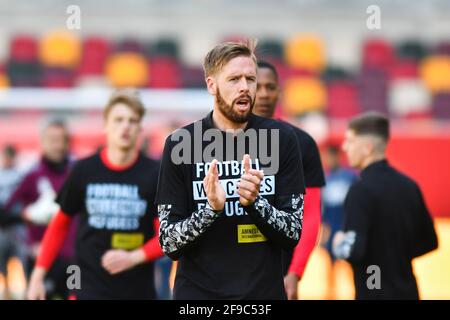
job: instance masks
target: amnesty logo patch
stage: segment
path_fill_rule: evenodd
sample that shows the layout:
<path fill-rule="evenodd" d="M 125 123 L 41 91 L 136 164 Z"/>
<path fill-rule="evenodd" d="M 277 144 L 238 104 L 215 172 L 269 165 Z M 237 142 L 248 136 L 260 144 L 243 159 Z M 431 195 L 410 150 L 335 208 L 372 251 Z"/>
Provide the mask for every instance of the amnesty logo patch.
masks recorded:
<path fill-rule="evenodd" d="M 132 250 L 138 248 L 142 246 L 144 242 L 144 234 L 140 233 L 114 233 L 112 236 L 112 241 L 111 246 L 113 249 L 117 249 Z"/>
<path fill-rule="evenodd" d="M 238 225 L 238 243 L 248 243 L 263 242 L 267 241 L 267 239 L 259 230 L 256 225 L 252 224 L 247 224 L 243 225 Z"/>

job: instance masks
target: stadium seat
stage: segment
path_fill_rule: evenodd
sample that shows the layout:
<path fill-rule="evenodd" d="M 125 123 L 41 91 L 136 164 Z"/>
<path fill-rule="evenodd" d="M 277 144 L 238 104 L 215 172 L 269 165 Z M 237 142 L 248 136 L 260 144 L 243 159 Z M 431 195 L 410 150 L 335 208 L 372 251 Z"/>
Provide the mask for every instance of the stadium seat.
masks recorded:
<path fill-rule="evenodd" d="M 397 60 L 399 61 L 395 61 L 389 70 L 389 79 L 390 81 L 394 81 L 400 79 L 414 79 L 418 78 L 418 67 L 417 63 L 413 60 Z"/>
<path fill-rule="evenodd" d="M 376 111 L 384 113 L 388 113 L 387 100 L 387 91 L 388 87 L 387 78 L 386 72 L 379 68 L 371 67 L 366 67 L 362 69 L 360 74 L 357 79 L 358 87 L 358 94 L 361 110 L 362 112 L 369 111 Z"/>
<path fill-rule="evenodd" d="M 392 82 L 389 88 L 389 110 L 391 115 L 405 118 L 409 116 L 423 114 L 428 115 L 430 114 L 431 98 L 429 91 L 425 87 L 422 81 L 418 79 L 404 79 L 398 80 Z"/>
<path fill-rule="evenodd" d="M 178 43 L 175 39 L 167 38 L 161 38 L 151 45 L 149 49 L 150 49 L 148 53 L 151 58 L 160 57 L 162 57 L 171 58 L 175 60 L 179 60 L 180 58 L 180 51 Z"/>
<path fill-rule="evenodd" d="M 11 61 L 20 62 L 36 62 L 38 59 L 38 46 L 37 42 L 34 37 L 26 35 L 19 35 L 12 38 L 10 45 L 10 53 L 9 53 Z"/>
<path fill-rule="evenodd" d="M 435 95 L 433 97 L 432 109 L 434 117 L 439 120 L 446 119 L 450 119 L 450 95 L 449 91 L 444 93 L 438 93 Z"/>
<path fill-rule="evenodd" d="M 179 88 L 181 85 L 181 74 L 180 67 L 177 61 L 171 58 L 166 58 L 160 57 L 158 58 L 154 58 L 150 60 L 149 68 L 150 72 L 150 76 L 149 85 L 150 88 Z"/>
<path fill-rule="evenodd" d="M 113 47 L 113 51 L 118 53 L 121 52 L 131 52 L 141 54 L 143 53 L 143 48 L 140 41 L 138 39 L 130 38 L 126 38 L 120 40 L 115 43 Z"/>
<path fill-rule="evenodd" d="M 346 80 L 332 81 L 328 86 L 328 100 L 327 113 L 329 117 L 334 118 L 348 119 L 355 115 L 359 113 L 360 109 L 359 104 L 356 84 L 354 82 Z"/>
<path fill-rule="evenodd" d="M 393 49 L 390 44 L 386 41 L 382 39 L 368 39 L 363 45 L 362 60 L 364 68 L 379 68 L 387 71 L 393 62 L 394 58 L 394 53 Z"/>
<path fill-rule="evenodd" d="M 183 67 L 181 70 L 181 78 L 182 86 L 185 88 L 205 88 L 206 85 L 205 82 L 204 72 L 202 68 L 198 67 Z"/>
<path fill-rule="evenodd" d="M 117 53 L 110 56 L 107 61 L 105 70 L 106 76 L 110 84 L 116 87 L 142 87 L 146 85 L 148 81 L 148 65 L 144 56 L 136 53 L 129 53 Z"/>
<path fill-rule="evenodd" d="M 343 68 L 338 67 L 334 66 L 327 66 L 324 71 L 323 71 L 321 76 L 322 80 L 328 83 L 331 83 L 335 81 L 340 81 L 349 80 L 353 77 L 352 76 L 348 71 Z"/>
<path fill-rule="evenodd" d="M 445 55 L 450 56 L 450 41 L 443 41 L 439 43 L 438 43 L 435 50 L 435 54 L 441 55 Z"/>
<path fill-rule="evenodd" d="M 0 73 L 0 89 L 4 89 L 9 87 L 10 85 L 9 79 L 8 78 L 6 74 L 2 73 Z"/>
<path fill-rule="evenodd" d="M 325 65 L 325 60 L 323 44 L 320 38 L 316 36 L 312 35 L 307 35 L 303 36 L 298 36 L 290 40 L 286 43 L 285 52 L 285 59 L 288 65 L 294 68 L 299 69 L 303 69 L 317 73 L 321 72 Z"/>
<path fill-rule="evenodd" d="M 284 57 L 284 50 L 282 42 L 279 41 L 274 39 L 266 39 L 268 40 L 263 40 L 259 41 L 257 46 L 256 49 L 256 54 L 258 58 L 263 60 L 272 59 L 282 60 Z"/>
<path fill-rule="evenodd" d="M 69 88 L 73 86 L 74 82 L 74 73 L 72 70 L 63 68 L 58 68 L 44 67 L 42 71 L 42 85 L 49 88 Z"/>
<path fill-rule="evenodd" d="M 308 112 L 323 110 L 326 106 L 327 102 L 327 93 L 324 85 L 318 78 L 292 78 L 287 80 L 284 86 L 284 101 L 283 103 L 284 109 L 288 114 L 296 116 Z"/>
<path fill-rule="evenodd" d="M 401 42 L 396 48 L 396 55 L 398 59 L 405 60 L 413 61 L 417 62 L 424 58 L 428 53 L 428 51 L 427 47 L 417 40 L 406 40 L 408 41 Z"/>
<path fill-rule="evenodd" d="M 81 62 L 78 68 L 78 73 L 80 76 L 93 75 L 99 75 L 104 73 L 104 69 L 105 63 L 110 51 L 110 45 L 108 41 L 101 37 L 98 36 L 94 37 L 89 37 L 84 40 L 83 43 L 82 57 Z"/>
<path fill-rule="evenodd" d="M 81 58 L 81 43 L 75 35 L 66 31 L 58 31 L 56 32 L 52 32 L 44 36 L 40 42 L 39 51 L 40 60 L 42 64 L 49 67 L 53 67 L 74 68 L 79 62 Z"/>
<path fill-rule="evenodd" d="M 10 61 L 6 66 L 6 73 L 10 81 L 10 85 L 14 87 L 36 87 L 41 85 L 41 69 L 40 65 L 36 62 L 18 62 Z"/>
<path fill-rule="evenodd" d="M 430 56 L 423 60 L 420 66 L 420 73 L 422 78 L 429 90 L 435 93 L 438 92 L 450 92 L 450 56 L 442 55 L 434 55 Z"/>

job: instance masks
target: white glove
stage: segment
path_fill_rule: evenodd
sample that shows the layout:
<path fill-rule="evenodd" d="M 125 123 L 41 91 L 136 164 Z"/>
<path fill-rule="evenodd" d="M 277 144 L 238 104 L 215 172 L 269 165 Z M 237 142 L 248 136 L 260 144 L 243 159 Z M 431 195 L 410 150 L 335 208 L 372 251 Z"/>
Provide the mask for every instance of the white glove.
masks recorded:
<path fill-rule="evenodd" d="M 39 225 L 47 225 L 55 214 L 59 211 L 60 207 L 55 201 L 56 194 L 51 185 L 48 179 L 43 178 L 38 181 L 38 191 L 40 195 L 38 199 L 33 203 L 29 205 L 25 208 L 24 213 L 26 219 L 34 224 Z"/>

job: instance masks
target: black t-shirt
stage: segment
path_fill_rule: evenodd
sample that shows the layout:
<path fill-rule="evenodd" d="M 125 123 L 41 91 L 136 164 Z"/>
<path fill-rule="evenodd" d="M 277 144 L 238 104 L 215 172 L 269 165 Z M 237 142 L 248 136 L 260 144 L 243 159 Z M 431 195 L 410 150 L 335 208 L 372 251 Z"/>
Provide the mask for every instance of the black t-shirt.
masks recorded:
<path fill-rule="evenodd" d="M 285 299 L 282 266 L 282 249 L 279 244 L 265 236 L 265 230 L 256 227 L 255 219 L 248 215 L 239 202 L 239 197 L 235 191 L 235 185 L 242 174 L 242 155 L 237 152 L 238 139 L 231 134 L 213 128 L 212 111 L 207 117 L 174 132 L 166 141 L 161 166 L 157 196 L 157 203 L 161 205 L 171 205 L 170 222 L 181 221 L 190 217 L 193 212 L 205 208 L 207 201 L 202 182 L 211 159 L 204 156 L 215 141 L 218 152 L 212 154 L 219 162 L 219 179 L 227 195 L 225 209 L 206 231 L 178 256 L 179 261 L 174 290 L 175 299 Z M 246 140 L 244 152 L 250 154 L 252 161 L 252 168 L 264 170 L 264 179 L 261 185 L 260 193 L 275 209 L 279 206 L 282 198 L 287 197 L 289 202 L 294 203 L 293 195 L 304 194 L 304 186 L 300 151 L 294 131 L 277 121 L 252 115 L 244 131 L 247 134 L 255 133 L 253 143 Z M 186 157 L 184 163 L 174 159 L 174 154 L 178 153 L 181 141 L 187 146 L 181 154 Z M 202 135 L 208 136 L 209 129 L 220 133 L 219 137 L 202 139 Z M 272 162 L 268 161 L 267 153 L 273 155 Z"/>
<path fill-rule="evenodd" d="M 317 145 L 313 138 L 308 133 L 301 129 L 287 122 L 279 120 L 284 124 L 293 129 L 296 135 L 300 147 L 302 158 L 302 163 L 305 185 L 308 188 L 318 188 L 325 186 L 325 178 L 320 155 Z M 292 260 L 294 249 L 285 251 L 283 260 L 284 266 L 284 274 L 287 274 Z"/>
<path fill-rule="evenodd" d="M 317 144 L 314 140 L 308 133 L 301 129 L 289 123 L 282 121 L 287 125 L 291 127 L 294 131 L 297 137 L 300 146 L 302 157 L 302 161 L 305 184 L 306 187 L 309 188 L 321 187 L 325 186 L 325 177 L 322 164 L 320 155 Z"/>
<path fill-rule="evenodd" d="M 159 167 L 159 162 L 148 158 L 141 154 L 132 166 L 120 171 L 110 169 L 103 162 L 99 154 L 95 154 L 76 163 L 69 176 L 58 195 L 57 199 L 62 211 L 69 215 L 80 214 L 76 243 L 76 261 L 81 270 L 81 290 L 74 290 L 78 298 L 117 299 L 150 299 L 155 297 L 153 273 L 153 263 L 146 263 L 139 265 L 134 268 L 115 275 L 110 275 L 101 265 L 101 259 L 104 253 L 111 249 L 133 250 L 139 247 L 156 234 L 153 225 L 153 221 L 156 216 L 157 210 L 154 203 Z"/>
<path fill-rule="evenodd" d="M 352 186 L 347 195 L 344 206 L 344 231 L 353 233 L 350 243 L 351 250 L 346 258 L 353 266 L 356 294 L 356 299 L 419 299 L 418 290 L 411 263 L 412 259 L 437 248 L 437 239 L 432 220 L 424 202 L 421 191 L 414 181 L 391 167 L 387 161 L 379 161 L 370 165 L 361 172 L 361 179 Z M 380 289 L 369 288 L 367 284 L 374 269 L 368 272 L 370 266 L 378 266 L 380 273 Z"/>

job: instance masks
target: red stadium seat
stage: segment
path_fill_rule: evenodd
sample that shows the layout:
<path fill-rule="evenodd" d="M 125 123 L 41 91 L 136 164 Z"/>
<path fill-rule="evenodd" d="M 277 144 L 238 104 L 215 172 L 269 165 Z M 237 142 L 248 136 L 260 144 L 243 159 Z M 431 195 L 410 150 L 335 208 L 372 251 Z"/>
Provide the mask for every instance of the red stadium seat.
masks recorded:
<path fill-rule="evenodd" d="M 21 36 L 16 36 L 11 40 L 10 47 L 10 60 L 17 62 L 33 62 L 37 61 L 38 57 L 38 46 L 37 42 L 34 37 L 26 35 L 19 35 Z"/>
<path fill-rule="evenodd" d="M 394 60 L 394 53 L 393 49 L 390 44 L 386 41 L 381 39 L 370 39 L 364 43 L 362 56 L 363 60 L 363 67 L 369 67 L 380 68 L 386 70 L 390 67 Z"/>
<path fill-rule="evenodd" d="M 339 118 L 348 119 L 359 113 L 360 109 L 358 99 L 358 94 L 356 84 L 350 81 L 335 81 L 330 83 L 328 87 L 328 104 L 327 113 L 329 117 L 334 118 Z"/>
<path fill-rule="evenodd" d="M 389 78 L 392 82 L 392 80 L 405 79 L 413 79 L 418 78 L 418 66 L 416 62 L 411 60 L 400 60 L 402 61 L 397 61 L 393 64 L 389 70 Z"/>
<path fill-rule="evenodd" d="M 109 42 L 105 39 L 98 36 L 86 38 L 83 42 L 82 59 L 78 69 L 78 73 L 80 76 L 89 75 L 98 75 L 103 74 L 106 60 L 110 52 L 110 46 Z"/>
<path fill-rule="evenodd" d="M 169 58 L 164 58 L 155 58 L 150 60 L 150 67 L 149 65 L 150 74 L 149 87 L 154 88 L 179 88 L 181 85 L 181 74 L 180 67 L 177 61 L 173 59 Z"/>

